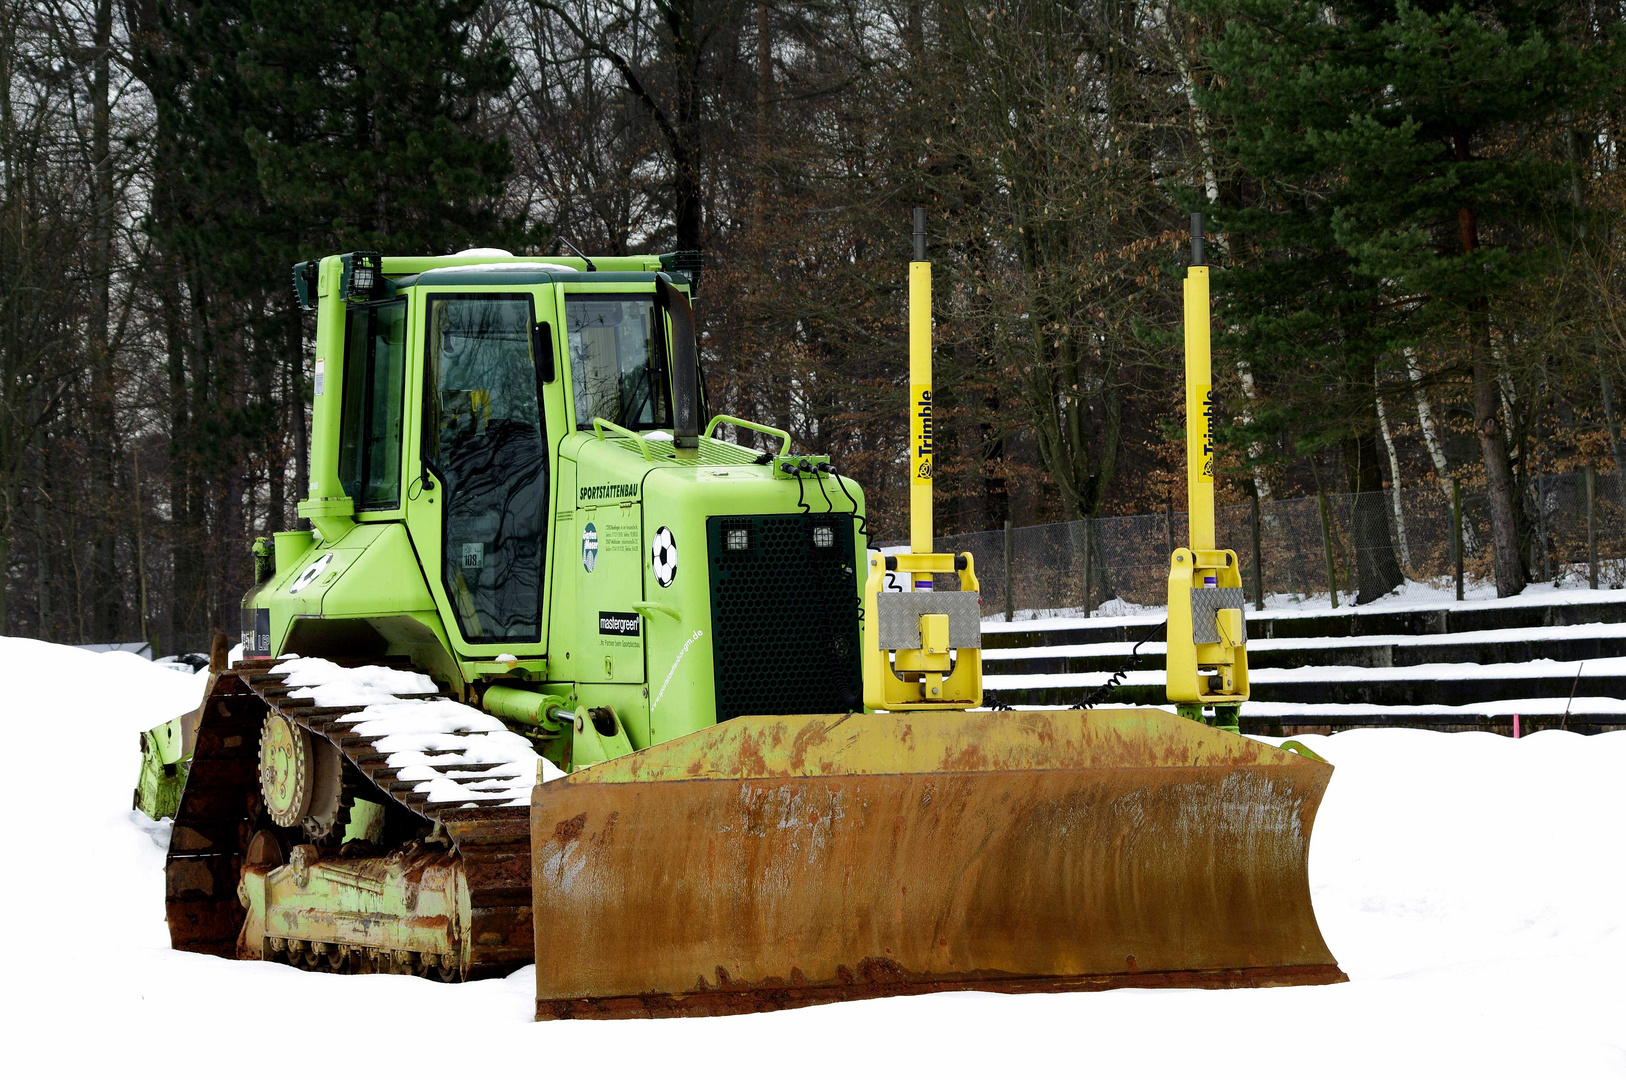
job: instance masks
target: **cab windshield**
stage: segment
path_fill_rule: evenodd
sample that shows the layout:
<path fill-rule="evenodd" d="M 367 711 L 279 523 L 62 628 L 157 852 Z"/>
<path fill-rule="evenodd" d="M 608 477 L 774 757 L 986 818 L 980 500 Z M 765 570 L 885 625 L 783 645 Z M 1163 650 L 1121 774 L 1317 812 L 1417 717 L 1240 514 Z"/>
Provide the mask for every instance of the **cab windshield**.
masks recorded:
<path fill-rule="evenodd" d="M 595 294 L 566 296 L 565 318 L 578 429 L 590 429 L 595 416 L 634 430 L 669 427 L 665 352 L 658 312 L 651 294 L 618 295 Z"/>

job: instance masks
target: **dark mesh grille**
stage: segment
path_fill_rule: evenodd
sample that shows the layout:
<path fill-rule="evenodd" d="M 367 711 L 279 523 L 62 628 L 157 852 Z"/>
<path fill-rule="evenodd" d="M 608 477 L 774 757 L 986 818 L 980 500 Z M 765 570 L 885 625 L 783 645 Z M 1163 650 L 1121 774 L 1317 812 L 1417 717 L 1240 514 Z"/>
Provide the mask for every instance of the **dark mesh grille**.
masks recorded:
<path fill-rule="evenodd" d="M 719 721 L 738 716 L 846 712 L 861 708 L 858 587 L 855 575 L 853 518 L 847 513 L 708 518 L 717 714 Z M 746 550 L 727 550 L 726 535 L 743 527 L 750 534 Z M 835 544 L 827 549 L 814 546 L 815 529 L 832 529 Z"/>

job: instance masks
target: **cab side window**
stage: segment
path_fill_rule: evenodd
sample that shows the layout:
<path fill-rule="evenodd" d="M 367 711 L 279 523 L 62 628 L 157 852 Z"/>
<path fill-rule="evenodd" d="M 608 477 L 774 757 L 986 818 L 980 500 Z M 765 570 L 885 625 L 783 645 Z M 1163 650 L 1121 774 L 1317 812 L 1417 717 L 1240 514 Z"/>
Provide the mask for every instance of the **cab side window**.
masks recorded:
<path fill-rule="evenodd" d="M 344 360 L 339 472 L 341 484 L 357 510 L 390 510 L 399 508 L 400 500 L 406 317 L 405 301 L 352 307 L 348 314 Z"/>
<path fill-rule="evenodd" d="M 595 416 L 634 430 L 669 427 L 664 340 L 653 295 L 582 294 L 567 296 L 565 303 L 566 328 L 578 429 L 591 430 Z"/>

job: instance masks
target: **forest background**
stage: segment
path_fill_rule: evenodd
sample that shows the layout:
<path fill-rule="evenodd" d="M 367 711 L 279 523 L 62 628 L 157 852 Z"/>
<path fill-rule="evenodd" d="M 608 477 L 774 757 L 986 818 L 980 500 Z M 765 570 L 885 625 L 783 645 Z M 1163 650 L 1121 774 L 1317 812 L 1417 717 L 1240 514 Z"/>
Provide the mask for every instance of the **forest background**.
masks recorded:
<path fill-rule="evenodd" d="M 1485 505 L 1498 592 L 1518 592 L 1532 570 L 1531 477 L 1590 464 L 1626 477 L 1618 401 L 1626 374 L 1626 174 L 1620 156 L 1626 89 L 1622 0 L 1388 3 L 1377 0 L 415 0 L 369 7 L 316 0 L 0 0 L 0 632 L 69 641 L 155 641 L 166 653 L 235 627 L 254 535 L 297 527 L 292 508 L 305 487 L 311 354 L 288 279 L 293 261 L 351 249 L 415 255 L 486 245 L 542 254 L 702 250 L 702 355 L 711 408 L 784 427 L 866 486 L 876 541 L 904 537 L 905 305 L 911 207 L 927 206 L 935 278 L 938 534 L 1184 507 L 1180 300 L 1190 212 L 1208 214 L 1217 306 L 1215 373 L 1221 428 L 1220 503 L 1351 491 L 1381 553 L 1384 487 L 1462 485 Z M 1394 583 L 1393 559 L 1363 555 L 1362 598 Z"/>

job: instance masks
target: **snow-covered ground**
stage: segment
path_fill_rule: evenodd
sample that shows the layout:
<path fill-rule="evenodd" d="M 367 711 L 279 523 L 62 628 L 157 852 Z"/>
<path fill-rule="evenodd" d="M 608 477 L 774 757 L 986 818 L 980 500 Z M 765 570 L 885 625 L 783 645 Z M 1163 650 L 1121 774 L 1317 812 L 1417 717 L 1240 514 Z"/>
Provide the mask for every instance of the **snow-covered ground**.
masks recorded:
<path fill-rule="evenodd" d="M 0 919 L 8 934 L 4 1058 L 10 1076 L 264 1075 L 291 1070 L 329 1077 L 570 1075 L 1135 1076 L 1561 1077 L 1626 1075 L 1626 747 L 1626 733 L 1587 737 L 1550 731 L 1517 741 L 1491 735 L 1372 730 L 1302 740 L 1338 766 L 1316 827 L 1309 872 L 1321 929 L 1352 982 L 1342 986 L 1240 991 L 1128 991 L 1059 995 L 954 994 L 850 1003 L 784 1013 L 697 1020 L 533 1024 L 531 971 L 493 982 L 450 987 L 397 976 L 334 976 L 170 952 L 163 920 L 162 829 L 128 810 L 138 762 L 137 732 L 194 705 L 204 676 L 175 673 L 128 654 L 99 654 L 0 637 L 0 722 L 11 756 L 0 807 L 12 835 Z"/>

